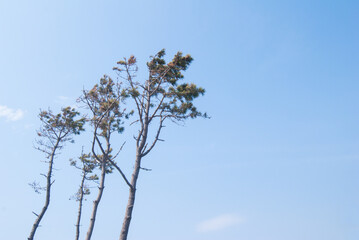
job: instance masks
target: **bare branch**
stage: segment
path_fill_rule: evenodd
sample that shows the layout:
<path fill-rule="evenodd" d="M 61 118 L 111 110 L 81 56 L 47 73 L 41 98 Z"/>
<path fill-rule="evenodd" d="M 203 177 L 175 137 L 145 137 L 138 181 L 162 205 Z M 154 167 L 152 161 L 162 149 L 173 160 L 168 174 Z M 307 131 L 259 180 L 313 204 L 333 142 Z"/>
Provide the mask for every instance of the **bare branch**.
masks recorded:
<path fill-rule="evenodd" d="M 163 101 L 164 100 L 166 95 L 164 94 L 163 93 L 162 100 L 161 98 L 160 102 L 155 110 L 149 119 L 149 121 L 150 123 L 155 116 L 156 116 L 157 111 L 161 108 Z M 163 111 L 162 109 L 160 116 L 161 116 Z"/>
<path fill-rule="evenodd" d="M 128 186 L 132 189 L 133 189 L 133 187 L 126 177 L 125 175 L 115 162 L 110 159 L 107 160 L 111 163 L 112 167 L 113 166 L 117 169 L 124 180 Z"/>
<path fill-rule="evenodd" d="M 141 170 L 148 171 L 152 171 L 152 169 L 140 167 Z"/>
<path fill-rule="evenodd" d="M 106 152 L 103 148 L 101 143 L 96 134 L 94 135 L 97 143 L 100 148 L 102 153 L 103 153 L 103 155 L 107 156 L 108 152 Z"/>
<path fill-rule="evenodd" d="M 134 124 L 135 123 L 139 122 L 141 120 L 138 119 L 134 121 L 129 124 L 130 126 Z"/>
<path fill-rule="evenodd" d="M 140 155 L 143 157 L 147 155 L 153 148 L 157 142 L 158 140 L 159 142 L 159 137 L 161 130 L 163 127 L 163 123 L 166 118 L 165 117 L 160 119 L 160 124 L 157 131 L 155 138 L 152 144 L 147 151 L 142 151 L 144 152 Z"/>
<path fill-rule="evenodd" d="M 92 152 L 96 160 L 101 163 L 102 161 L 97 155 L 94 148 L 95 147 L 96 137 L 96 129 L 98 128 L 95 128 L 95 130 L 92 142 Z"/>
<path fill-rule="evenodd" d="M 119 154 L 122 150 L 124 145 L 125 145 L 126 142 L 124 142 L 121 146 L 119 150 L 111 160 L 114 160 Z"/>

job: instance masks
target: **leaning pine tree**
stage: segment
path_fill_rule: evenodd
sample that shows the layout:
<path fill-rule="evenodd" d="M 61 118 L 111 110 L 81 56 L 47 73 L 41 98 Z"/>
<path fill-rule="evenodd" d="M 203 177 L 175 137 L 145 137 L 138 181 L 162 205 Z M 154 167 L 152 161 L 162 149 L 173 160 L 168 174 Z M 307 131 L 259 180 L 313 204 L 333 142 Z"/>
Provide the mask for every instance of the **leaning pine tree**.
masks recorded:
<path fill-rule="evenodd" d="M 100 79 L 100 83 L 95 85 L 90 91 L 83 91 L 83 96 L 78 100 L 86 105 L 85 106 L 91 111 L 90 117 L 88 120 L 92 126 L 93 132 L 92 142 L 91 145 L 92 157 L 100 171 L 99 178 L 98 194 L 93 203 L 93 207 L 90 219 L 90 224 L 85 239 L 90 240 L 94 229 L 98 208 L 104 191 L 105 183 L 105 178 L 108 173 L 111 173 L 115 166 L 117 170 L 121 171 L 117 165 L 115 160 L 122 148 L 122 147 L 113 155 L 113 150 L 111 146 L 111 137 L 113 133 L 122 133 L 124 129 L 123 124 L 123 120 L 127 118 L 129 114 L 126 113 L 126 109 L 122 109 L 121 105 L 126 97 L 126 94 L 121 90 L 121 86 L 119 83 L 115 83 L 110 77 L 106 76 Z"/>
<path fill-rule="evenodd" d="M 135 138 L 136 146 L 136 154 L 132 176 L 130 181 L 124 178 L 129 187 L 129 196 L 119 240 L 123 240 L 127 239 L 135 201 L 137 181 L 139 176 L 140 170 L 148 170 L 141 167 L 141 161 L 155 146 L 158 141 L 164 141 L 160 139 L 161 130 L 164 126 L 165 121 L 170 120 L 174 122 L 182 122 L 188 118 L 207 117 L 207 115 L 200 112 L 193 104 L 193 100 L 199 96 L 204 94 L 205 90 L 191 83 L 180 83 L 184 77 L 182 72 L 186 70 L 192 61 L 192 57 L 188 55 L 183 56 L 181 52 L 177 53 L 172 60 L 168 63 L 164 60 L 165 50 L 162 50 L 153 56 L 147 64 L 148 72 L 149 70 L 148 79 L 142 82 L 134 80 L 137 70 L 136 58 L 133 56 L 118 62 L 118 66 L 113 68 L 123 78 L 127 81 L 127 93 L 133 101 L 135 105 L 135 114 L 137 118 L 135 121 L 138 125 L 138 133 Z M 149 139 L 149 132 L 155 132 L 153 139 Z"/>
<path fill-rule="evenodd" d="M 39 193 L 39 190 L 45 190 L 46 194 L 44 206 L 39 214 L 35 213 L 36 219 L 31 230 L 28 240 L 33 240 L 37 229 L 48 208 L 49 204 L 50 204 L 51 188 L 54 182 L 52 179 L 53 175 L 53 168 L 55 156 L 56 156 L 66 142 L 72 142 L 72 136 L 79 134 L 84 130 L 83 126 L 85 122 L 85 118 L 76 119 L 80 113 L 69 107 L 67 107 L 62 109 L 60 113 L 54 115 L 51 110 L 47 111 L 40 111 L 39 117 L 42 124 L 41 128 L 37 133 L 39 137 L 36 148 L 44 153 L 48 161 L 48 170 L 47 174 L 42 174 L 46 179 L 46 187 L 40 187 L 34 182 L 32 185 L 35 191 Z"/>
<path fill-rule="evenodd" d="M 86 154 L 82 151 L 81 155 L 78 159 L 78 161 L 71 159 L 70 160 L 70 164 L 81 171 L 81 178 L 80 185 L 77 192 L 76 192 L 72 198 L 73 199 L 75 199 L 78 203 L 78 211 L 76 223 L 75 228 L 76 226 L 76 231 L 75 240 L 79 240 L 80 234 L 80 227 L 81 219 L 82 215 L 83 201 L 87 199 L 84 198 L 91 193 L 89 187 L 86 182 L 90 181 L 94 181 L 98 180 L 98 176 L 92 172 L 94 171 L 94 170 L 97 166 L 98 165 L 94 158 L 91 154 Z"/>

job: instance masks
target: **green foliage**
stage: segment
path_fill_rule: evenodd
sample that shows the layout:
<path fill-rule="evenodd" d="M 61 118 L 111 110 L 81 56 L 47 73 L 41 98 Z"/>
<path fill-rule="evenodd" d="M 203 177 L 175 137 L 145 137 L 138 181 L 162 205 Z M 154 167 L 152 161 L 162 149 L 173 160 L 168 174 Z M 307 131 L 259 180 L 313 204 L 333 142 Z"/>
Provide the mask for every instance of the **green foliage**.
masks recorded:
<path fill-rule="evenodd" d="M 80 99 L 80 101 L 84 102 L 91 111 L 92 111 L 93 115 L 91 119 L 89 119 L 91 123 L 101 130 L 101 136 L 106 137 L 112 132 L 116 131 L 121 134 L 124 130 L 122 118 L 128 118 L 130 113 L 126 113 L 126 109 L 120 109 L 120 103 L 124 101 L 127 96 L 125 92 L 121 90 L 121 84 L 115 82 L 109 77 L 105 75 L 100 79 L 100 83 L 95 85 L 90 91 L 84 91 L 83 95 Z"/>
<path fill-rule="evenodd" d="M 85 118 L 80 117 L 80 113 L 75 110 L 76 109 L 69 107 L 65 107 L 67 108 L 62 108 L 60 113 L 55 114 L 50 110 L 40 112 L 39 117 L 42 124 L 39 131 L 37 131 L 37 135 L 40 137 L 37 141 L 38 147 L 36 148 L 48 154 L 49 158 L 53 152 L 54 154 L 56 149 L 61 149 L 63 143 L 68 141 L 73 142 L 72 136 L 80 134 L 84 130 Z"/>
<path fill-rule="evenodd" d="M 70 165 L 76 167 L 74 168 L 80 169 L 85 176 L 87 177 L 85 178 L 90 178 L 94 180 L 97 180 L 98 178 L 95 173 L 94 175 L 88 176 L 89 174 L 93 173 L 94 169 L 98 166 L 98 162 L 97 164 L 96 160 L 91 153 L 85 154 L 86 153 L 82 153 L 80 157 L 79 156 L 78 161 L 74 160 L 75 159 L 70 159 Z M 79 164 L 80 161 L 80 166 Z"/>
<path fill-rule="evenodd" d="M 120 73 L 125 72 L 127 73 L 127 80 L 129 84 L 127 87 L 127 93 L 133 98 L 140 102 L 139 105 L 144 104 L 141 100 L 143 97 L 147 98 L 151 98 L 150 104 L 150 108 L 153 108 L 156 116 L 161 117 L 169 118 L 173 120 L 182 120 L 188 118 L 207 117 L 207 113 L 202 113 L 193 105 L 193 100 L 205 93 L 204 89 L 192 83 L 179 83 L 184 77 L 183 72 L 187 70 L 193 59 L 190 55 L 183 55 L 182 52 L 178 52 L 168 64 L 164 58 L 165 54 L 165 50 L 163 49 L 154 56 L 150 57 L 150 61 L 146 64 L 149 72 L 149 79 L 144 83 L 136 82 L 132 79 L 135 75 L 130 73 L 137 71 L 136 60 L 132 55 L 127 61 L 126 57 L 124 60 L 117 62 L 118 66 L 113 68 Z M 139 90 L 143 90 L 142 94 Z M 160 115 L 156 115 L 158 112 Z"/>
<path fill-rule="evenodd" d="M 77 201 L 80 201 L 81 197 L 81 193 L 83 195 L 89 195 L 91 192 L 88 186 L 85 182 L 86 181 L 96 181 L 99 179 L 97 175 L 93 172 L 98 165 L 95 158 L 93 157 L 91 153 L 88 154 L 82 153 L 78 160 L 70 159 L 70 165 L 73 166 L 78 169 L 81 170 L 82 174 L 83 181 L 77 192 L 71 197 Z"/>
<path fill-rule="evenodd" d="M 94 133 L 91 157 L 96 164 L 96 167 L 100 168 L 104 167 L 105 173 L 112 173 L 113 167 L 110 162 L 115 158 L 111 154 L 113 150 L 110 146 L 110 137 L 113 132 L 122 133 L 124 130 L 124 119 L 128 119 L 131 114 L 133 114 L 133 111 L 127 112 L 125 108 L 121 108 L 122 104 L 124 104 L 125 99 L 130 96 L 127 91 L 121 88 L 121 84 L 115 82 L 108 76 L 104 75 L 100 80 L 99 84 L 96 84 L 90 91 L 83 91 L 83 96 L 78 100 L 86 104 L 86 106 L 92 113 L 88 120 L 94 128 L 93 135 Z M 96 153 L 95 148 L 96 144 L 102 153 Z M 102 136 L 102 140 L 98 139 Z"/>
<path fill-rule="evenodd" d="M 43 124 L 43 130 L 50 133 L 51 132 L 56 133 L 60 136 L 64 136 L 68 134 L 73 134 L 78 135 L 81 131 L 85 131 L 83 127 L 85 123 L 85 119 L 81 118 L 77 120 L 74 119 L 81 114 L 71 107 L 61 108 L 61 112 L 57 114 L 53 114 L 51 110 L 45 111 L 41 111 L 39 115 L 40 120 Z"/>

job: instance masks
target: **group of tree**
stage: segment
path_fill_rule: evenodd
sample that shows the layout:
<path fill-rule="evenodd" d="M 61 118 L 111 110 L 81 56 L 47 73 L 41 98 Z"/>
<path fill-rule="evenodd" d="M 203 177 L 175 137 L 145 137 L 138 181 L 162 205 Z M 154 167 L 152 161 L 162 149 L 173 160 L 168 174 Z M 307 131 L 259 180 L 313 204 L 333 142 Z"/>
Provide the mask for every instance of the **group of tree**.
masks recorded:
<path fill-rule="evenodd" d="M 163 141 L 160 137 L 166 121 L 180 123 L 189 118 L 207 117 L 206 113 L 201 113 L 193 104 L 194 99 L 205 93 L 204 89 L 193 84 L 183 82 L 183 73 L 194 59 L 189 55 L 184 55 L 179 51 L 169 63 L 164 60 L 165 50 L 161 50 L 156 55 L 152 56 L 147 64 L 148 75 L 143 81 L 137 81 L 136 76 L 138 70 L 136 58 L 132 56 L 119 61 L 113 69 L 122 82 L 115 81 L 110 77 L 106 75 L 90 90 L 84 90 L 78 100 L 87 110 L 87 114 L 80 113 L 75 109 L 70 107 L 62 108 L 61 113 L 55 114 L 50 110 L 40 112 L 39 117 L 42 125 L 38 132 L 37 149 L 41 151 L 46 155 L 48 166 L 47 174 L 42 174 L 46 179 L 46 187 L 41 187 L 36 183 L 31 184 L 36 192 L 44 191 L 46 195 L 43 207 L 39 214 L 33 212 L 36 218 L 31 230 L 28 240 L 34 240 L 36 231 L 50 204 L 51 191 L 54 183 L 53 176 L 54 160 L 66 143 L 73 142 L 73 137 L 85 131 L 91 132 L 91 136 L 88 141 L 90 152 L 84 153 L 84 149 L 78 160 L 70 160 L 70 164 L 81 171 L 81 180 L 75 198 L 78 202 L 78 211 L 76 225 L 75 239 L 78 240 L 80 236 L 80 226 L 83 209 L 83 200 L 90 192 L 87 181 L 94 181 L 98 186 L 98 193 L 94 200 L 89 224 L 85 239 L 90 240 L 94 229 L 98 209 L 104 190 L 106 174 L 113 172 L 118 172 L 129 190 L 128 200 L 122 225 L 119 229 L 119 240 L 127 239 L 136 197 L 137 181 L 141 170 L 149 170 L 141 166 L 142 161 L 153 149 L 159 141 Z M 136 148 L 133 171 L 131 177 L 127 177 L 117 160 L 118 156 L 124 145 L 112 141 L 111 135 L 122 133 L 127 125 L 135 125 L 137 129 L 134 138 L 135 150 Z M 127 106 L 133 106 L 133 110 L 128 110 Z"/>

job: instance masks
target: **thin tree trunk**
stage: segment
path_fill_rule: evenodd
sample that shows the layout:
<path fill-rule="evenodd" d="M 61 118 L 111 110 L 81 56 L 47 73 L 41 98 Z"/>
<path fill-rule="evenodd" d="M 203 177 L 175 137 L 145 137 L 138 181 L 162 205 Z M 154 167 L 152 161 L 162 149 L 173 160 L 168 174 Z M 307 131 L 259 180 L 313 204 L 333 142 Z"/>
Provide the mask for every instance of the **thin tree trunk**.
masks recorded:
<path fill-rule="evenodd" d="M 136 158 L 134 170 L 131 179 L 131 187 L 129 191 L 129 197 L 123 222 L 119 240 L 127 240 L 130 224 L 132 218 L 132 214 L 134 206 L 136 194 L 136 187 L 140 169 L 141 167 L 141 163 L 143 150 L 146 144 L 149 124 L 149 112 L 150 106 L 149 85 L 146 87 L 148 88 L 147 95 L 147 100 L 145 108 L 144 118 L 144 122 L 142 126 L 142 130 L 139 135 L 137 139 L 136 154 Z"/>
<path fill-rule="evenodd" d="M 76 226 L 76 233 L 75 240 L 78 240 L 80 235 L 80 225 L 82 210 L 83 199 L 84 193 L 84 186 L 85 178 L 85 174 L 84 172 L 82 179 L 80 187 L 80 191 L 79 206 L 77 219 Z"/>
<path fill-rule="evenodd" d="M 51 179 L 53 167 L 53 163 L 56 149 L 57 149 L 59 142 L 58 140 L 54 147 L 50 157 L 48 172 L 46 177 L 47 179 L 46 192 L 46 196 L 45 203 L 40 214 L 37 215 L 37 218 L 34 223 L 32 229 L 28 238 L 28 240 L 33 240 L 37 229 L 38 228 L 41 221 L 47 210 L 50 203 L 50 199 L 51 189 L 52 184 Z"/>
<path fill-rule="evenodd" d="M 96 218 L 97 211 L 99 203 L 100 203 L 104 188 L 105 177 L 106 173 L 106 163 L 104 159 L 101 168 L 101 177 L 99 189 L 97 198 L 96 199 L 93 203 L 93 209 L 90 221 L 90 223 L 86 238 L 86 240 L 90 240 L 92 235 Z"/>
<path fill-rule="evenodd" d="M 139 152 L 137 152 L 136 157 L 136 161 L 134 170 L 132 175 L 131 182 L 132 188 L 130 188 L 129 193 L 129 197 L 128 202 L 126 207 L 126 211 L 122 226 L 121 232 L 119 240 L 127 240 L 130 224 L 132 218 L 132 214 L 134 206 L 135 201 L 136 189 L 137 180 L 139 175 L 141 159 L 142 158 Z"/>

